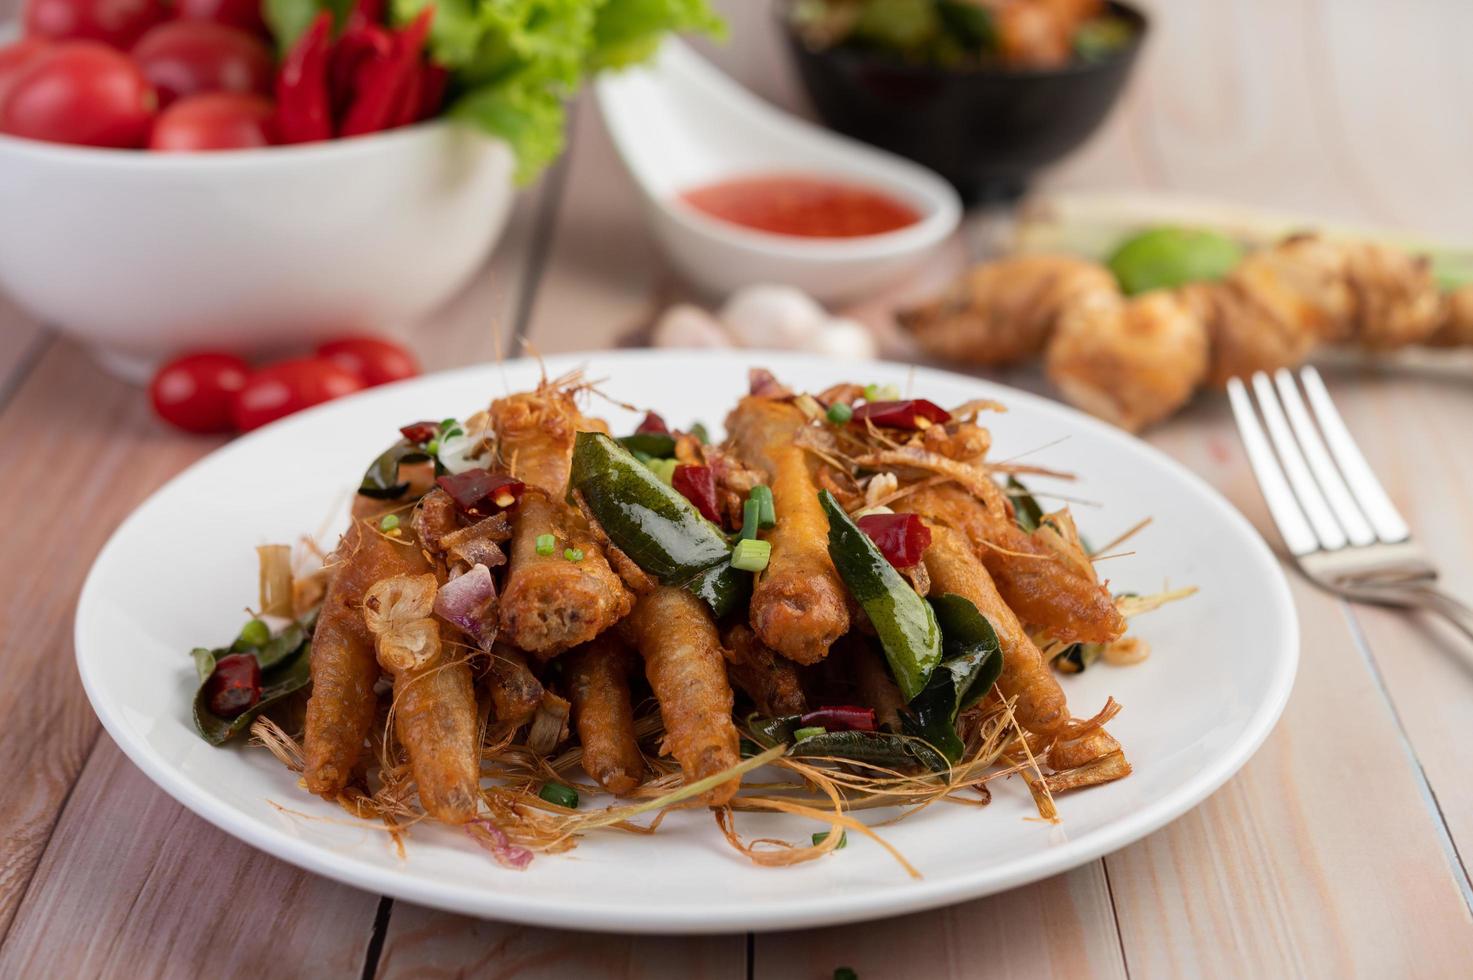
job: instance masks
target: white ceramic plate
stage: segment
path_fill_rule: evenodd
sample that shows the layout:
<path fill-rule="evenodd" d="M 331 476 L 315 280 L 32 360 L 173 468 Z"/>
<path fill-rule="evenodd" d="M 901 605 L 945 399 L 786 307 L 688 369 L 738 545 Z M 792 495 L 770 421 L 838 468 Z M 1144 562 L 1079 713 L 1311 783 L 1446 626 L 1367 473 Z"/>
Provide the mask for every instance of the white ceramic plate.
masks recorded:
<path fill-rule="evenodd" d="M 1155 521 L 1131 542 L 1137 554 L 1108 563 L 1113 588 L 1145 592 L 1195 583 L 1202 592 L 1135 621 L 1155 650 L 1149 661 L 1134 668 L 1101 667 L 1062 680 L 1076 714 L 1090 714 L 1112 693 L 1126 708 L 1110 729 L 1123 742 L 1136 772 L 1125 780 L 1061 798 L 1059 826 L 1040 823 L 1019 780 L 995 783 L 993 804 L 984 809 L 940 804 L 882 832 L 925 874 L 913 881 L 874 843 L 851 834 L 845 851 L 788 870 L 755 868 L 725 844 L 707 812 L 677 812 L 654 838 L 601 832 L 565 855 L 538 857 L 525 873 L 501 869 L 459 833 L 443 827 L 416 826 L 401 861 L 381 830 L 345 821 L 343 811 L 308 796 L 264 749 L 210 747 L 194 734 L 188 709 L 195 681 L 188 650 L 229 640 L 257 590 L 254 546 L 311 533 L 340 508 L 367 463 L 410 421 L 471 413 L 499 394 L 535 383 L 539 368 L 529 361 L 474 367 L 389 386 L 306 412 L 230 444 L 171 481 L 124 522 L 99 556 L 84 587 L 76 619 L 79 672 L 102 723 L 134 763 L 177 800 L 226 831 L 290 863 L 366 889 L 458 912 L 545 926 L 641 932 L 711 932 L 802 927 L 905 913 L 992 893 L 1064 871 L 1149 834 L 1202 800 L 1245 763 L 1271 730 L 1289 694 L 1298 656 L 1297 622 L 1282 572 L 1250 525 L 1199 478 L 1134 438 L 1055 403 L 978 380 L 900 365 L 846 364 L 790 354 L 625 352 L 550 358 L 550 374 L 585 365 L 611 396 L 659 409 L 671 423 L 717 425 L 746 385 L 747 366 L 765 364 L 791 385 L 817 390 L 843 378 L 896 383 L 945 405 L 992 396 L 1011 408 L 992 422 L 997 459 L 1040 448 L 1030 460 L 1079 473 L 1068 492 L 1104 506 L 1075 508 L 1086 535 L 1105 541 L 1149 514 Z M 742 816 L 738 823 L 746 833 L 800 839 L 818 828 L 776 816 Z M 611 407 L 604 413 L 617 432 L 632 429 L 634 415 Z"/>

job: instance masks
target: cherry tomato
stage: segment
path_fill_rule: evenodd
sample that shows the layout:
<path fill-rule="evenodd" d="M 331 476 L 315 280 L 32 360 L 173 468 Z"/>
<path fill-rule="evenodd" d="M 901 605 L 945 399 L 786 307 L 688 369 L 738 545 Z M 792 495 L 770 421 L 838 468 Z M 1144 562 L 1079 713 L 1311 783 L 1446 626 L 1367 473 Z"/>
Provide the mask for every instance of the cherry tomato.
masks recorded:
<path fill-rule="evenodd" d="M 24 17 L 26 34 L 57 39 L 82 39 L 95 40 L 120 49 L 127 49 L 148 29 L 166 18 L 167 12 L 162 0 L 27 0 Z"/>
<path fill-rule="evenodd" d="M 362 389 L 365 385 L 359 378 L 330 361 L 313 356 L 282 361 L 257 371 L 233 400 L 232 417 L 237 430 L 248 431 L 300 410 Z"/>
<path fill-rule="evenodd" d="M 0 48 L 0 106 L 4 103 L 6 94 L 14 80 L 43 52 L 49 49 L 51 45 L 49 40 L 42 38 L 25 38 Z"/>
<path fill-rule="evenodd" d="M 266 35 L 268 30 L 261 13 L 261 4 L 256 0 L 178 0 L 175 7 L 175 17 L 181 20 L 209 21 L 240 29 L 258 35 Z"/>
<path fill-rule="evenodd" d="M 416 376 L 420 373 L 420 367 L 413 353 L 401 346 L 385 339 L 367 336 L 342 337 L 322 344 L 316 350 L 317 356 L 327 359 L 358 377 L 369 387 Z"/>
<path fill-rule="evenodd" d="M 177 357 L 161 367 L 150 383 L 149 394 L 155 413 L 162 419 L 178 428 L 195 433 L 229 432 L 232 426 L 231 409 L 234 397 L 244 388 L 252 370 L 243 359 L 232 354 L 217 352 L 198 352 Z"/>
<path fill-rule="evenodd" d="M 160 114 L 153 127 L 149 144 L 151 151 L 190 152 L 255 148 L 272 145 L 271 132 L 275 106 L 268 100 L 256 95 L 227 92 L 212 92 L 187 97 L 176 101 Z"/>
<path fill-rule="evenodd" d="M 96 41 L 64 41 L 38 54 L 11 82 L 7 96 L 0 106 L 0 132 L 22 137 L 63 143 L 122 148 L 140 147 L 146 139 L 155 109 L 155 96 L 146 79 L 127 56 Z"/>
<path fill-rule="evenodd" d="M 171 21 L 151 29 L 133 46 L 132 55 L 142 72 L 157 89 L 161 106 L 166 106 L 177 98 L 210 91 L 229 91 L 270 95 L 273 85 L 274 63 L 271 51 L 260 39 L 238 29 L 205 21 Z"/>

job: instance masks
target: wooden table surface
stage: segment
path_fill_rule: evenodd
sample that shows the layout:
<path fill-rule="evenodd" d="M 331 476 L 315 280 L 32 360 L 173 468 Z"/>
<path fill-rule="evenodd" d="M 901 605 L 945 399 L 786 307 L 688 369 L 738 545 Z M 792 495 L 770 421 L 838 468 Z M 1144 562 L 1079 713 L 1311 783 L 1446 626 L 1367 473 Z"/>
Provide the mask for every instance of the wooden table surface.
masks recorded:
<path fill-rule="evenodd" d="M 102 373 L 83 349 L 0 299 L 0 451 L 10 477 L 0 484 L 6 526 L 0 575 L 0 770 L 7 774 L 0 798 L 0 976 L 414 976 L 824 978 L 845 964 L 864 977 L 1446 976 L 1473 974 L 1473 895 L 1466 858 L 1473 842 L 1473 654 L 1431 623 L 1334 600 L 1290 576 L 1303 622 L 1303 658 L 1296 690 L 1273 736 L 1241 773 L 1196 810 L 1139 843 L 1051 880 L 938 912 L 871 924 L 771 935 L 662 939 L 569 933 L 476 921 L 366 894 L 295 869 L 216 831 L 156 789 L 100 731 L 73 667 L 72 619 L 81 579 L 113 527 L 153 489 L 219 443 L 175 434 L 153 421 L 142 393 Z M 1473 6 L 1462 2 L 1157 1 L 1155 33 L 1125 101 L 1088 147 L 1047 178 L 1047 187 L 1169 189 L 1466 239 L 1473 233 L 1473 133 L 1466 116 L 1473 99 Z M 605 347 L 641 327 L 680 289 L 653 245 L 592 105 L 576 107 L 569 155 L 523 198 L 509 232 L 474 285 L 416 333 L 431 369 L 507 354 L 516 335 L 546 352 Z M 1362 368 L 1331 373 L 1331 389 L 1395 500 L 1442 566 L 1450 589 L 1473 597 L 1473 373 L 1428 375 Z M 1148 438 L 1210 481 L 1278 545 L 1219 396 L 1207 398 Z M 715 59 L 772 101 L 801 105 L 763 3 L 728 0 L 733 37 Z M 972 219 L 952 258 L 980 247 L 985 219 Z"/>

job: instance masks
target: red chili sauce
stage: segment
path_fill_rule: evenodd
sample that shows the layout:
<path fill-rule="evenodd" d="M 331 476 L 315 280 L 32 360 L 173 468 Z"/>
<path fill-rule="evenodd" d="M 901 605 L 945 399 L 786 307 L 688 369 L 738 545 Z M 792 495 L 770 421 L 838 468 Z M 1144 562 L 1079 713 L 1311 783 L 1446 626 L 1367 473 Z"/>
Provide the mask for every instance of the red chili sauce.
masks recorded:
<path fill-rule="evenodd" d="M 775 174 L 740 177 L 686 190 L 679 196 L 685 203 L 710 216 L 748 228 L 781 235 L 822 238 L 844 238 L 880 234 L 908 227 L 922 219 L 918 211 L 892 195 L 858 184 L 814 176 Z"/>

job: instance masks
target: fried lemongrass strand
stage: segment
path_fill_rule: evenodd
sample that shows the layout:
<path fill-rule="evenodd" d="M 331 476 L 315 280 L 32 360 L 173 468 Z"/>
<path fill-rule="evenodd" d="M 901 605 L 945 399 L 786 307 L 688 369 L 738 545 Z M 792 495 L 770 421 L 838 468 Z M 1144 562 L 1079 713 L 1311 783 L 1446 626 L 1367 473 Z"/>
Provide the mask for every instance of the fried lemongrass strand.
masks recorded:
<path fill-rule="evenodd" d="M 394 576 L 377 582 L 364 596 L 363 619 L 374 639 L 378 662 L 393 678 L 392 718 L 396 735 L 406 751 L 422 805 L 429 815 L 445 823 L 460 824 L 475 818 L 479 796 L 479 724 L 469 663 L 449 655 L 441 641 L 438 622 L 431 617 L 437 587 L 434 574 Z"/>
<path fill-rule="evenodd" d="M 261 614 L 292 618 L 294 607 L 294 589 L 291 562 L 291 546 L 282 544 L 269 544 L 256 547 L 259 569 L 259 605 Z"/>
<path fill-rule="evenodd" d="M 626 795 L 643 779 L 644 761 L 636 740 L 628 676 L 631 666 L 629 651 L 612 633 L 606 632 L 589 643 L 569 651 L 561 663 L 582 750 L 583 770 L 611 794 Z"/>
<path fill-rule="evenodd" d="M 932 540 L 923 557 L 936 594 L 956 593 L 974 604 L 981 614 L 989 620 L 997 634 L 1003 654 L 1003 666 L 997 684 L 1004 697 L 1018 699 L 1015 710 L 1020 725 L 1029 732 L 1046 733 L 1055 731 L 1070 720 L 1065 697 L 1052 671 L 1014 613 L 1003 600 L 986 569 L 959 533 L 950 528 L 932 525 Z"/>
<path fill-rule="evenodd" d="M 845 591 L 827 551 L 827 522 L 818 499 L 818 489 L 807 453 L 798 443 L 798 436 L 807 426 L 805 415 L 791 403 L 758 396 L 744 397 L 725 421 L 737 452 L 745 464 L 764 473 L 770 481 L 777 525 L 765 536 L 772 549 L 769 564 L 754 587 L 749 614 L 751 626 L 766 645 L 799 664 L 812 664 L 826 656 L 831 644 L 850 629 Z"/>
<path fill-rule="evenodd" d="M 396 575 L 424 573 L 429 567 L 417 545 L 410 537 L 392 539 L 377 531 L 378 503 L 361 497 L 355 503 L 355 519 L 327 563 L 337 570 L 325 597 L 312 642 L 310 666 L 313 685 L 307 707 L 304 742 L 305 765 L 304 782 L 310 791 L 330 799 L 343 791 L 353 777 L 378 709 L 374 687 L 381 674 L 372 639 L 359 610 L 365 593 L 376 581 Z"/>
<path fill-rule="evenodd" d="M 732 767 L 739 761 L 739 737 L 732 720 L 733 697 L 715 624 L 705 603 L 681 587 L 663 586 L 640 598 L 630 619 L 636 645 L 644 661 L 646 675 L 658 701 L 666 730 L 666 746 L 680 764 L 688 781 L 699 781 Z M 715 786 L 705 800 L 712 806 L 725 804 L 738 789 L 739 780 Z"/>

